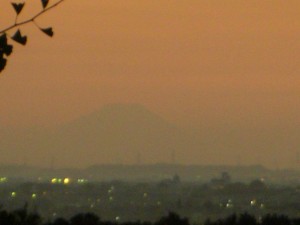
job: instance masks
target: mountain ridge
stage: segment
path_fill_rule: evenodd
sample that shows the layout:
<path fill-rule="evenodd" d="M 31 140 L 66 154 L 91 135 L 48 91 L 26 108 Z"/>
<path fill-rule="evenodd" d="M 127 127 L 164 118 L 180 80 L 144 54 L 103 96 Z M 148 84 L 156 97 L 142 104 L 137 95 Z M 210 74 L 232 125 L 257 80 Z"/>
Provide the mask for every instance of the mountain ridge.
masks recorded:
<path fill-rule="evenodd" d="M 184 130 L 169 122 L 159 115 L 138 104 L 116 104 L 104 106 L 99 110 L 82 116 L 78 118 L 63 124 L 54 129 L 50 129 L 46 131 L 42 129 L 25 130 L 21 135 L 11 138 L 2 147 L 8 150 L 8 158 L 12 158 L 16 156 L 9 152 L 16 152 L 21 161 L 24 155 L 32 157 L 26 159 L 27 163 L 41 165 L 54 163 L 61 166 L 76 166 L 81 168 L 88 165 L 107 163 L 132 163 L 136 162 L 139 154 L 143 156 L 142 161 L 146 163 L 170 162 L 172 152 L 180 154 L 191 147 L 190 137 Z"/>

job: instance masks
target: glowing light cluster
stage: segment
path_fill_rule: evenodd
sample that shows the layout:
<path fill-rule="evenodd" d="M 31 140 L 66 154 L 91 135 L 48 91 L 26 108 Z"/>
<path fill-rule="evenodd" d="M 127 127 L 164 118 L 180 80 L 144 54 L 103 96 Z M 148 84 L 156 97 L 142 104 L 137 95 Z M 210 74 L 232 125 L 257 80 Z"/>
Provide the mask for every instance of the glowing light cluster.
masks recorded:
<path fill-rule="evenodd" d="M 3 183 L 7 182 L 7 177 L 1 177 L 0 179 L 0 183 Z"/>
<path fill-rule="evenodd" d="M 71 181 L 71 179 L 69 178 L 62 178 L 64 179 L 60 178 L 52 178 L 51 181 L 52 184 L 65 184 L 66 185 L 70 183 Z"/>
<path fill-rule="evenodd" d="M 88 180 L 80 178 L 81 179 L 77 179 L 77 183 L 79 184 L 83 184 L 88 182 Z"/>

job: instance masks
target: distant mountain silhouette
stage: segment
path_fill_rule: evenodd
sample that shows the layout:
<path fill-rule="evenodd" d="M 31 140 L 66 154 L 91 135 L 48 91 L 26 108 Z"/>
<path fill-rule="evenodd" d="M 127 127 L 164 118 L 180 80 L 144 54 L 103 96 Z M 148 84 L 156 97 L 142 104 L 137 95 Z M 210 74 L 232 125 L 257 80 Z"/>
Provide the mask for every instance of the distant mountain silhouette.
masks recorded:
<path fill-rule="evenodd" d="M 140 161 L 148 163 L 162 161 L 171 161 L 171 151 L 182 152 L 186 145 L 189 138 L 185 132 L 164 119 L 158 115 L 150 111 L 143 106 L 136 104 L 117 104 L 113 105 L 108 105 L 104 107 L 99 111 L 83 116 L 64 125 L 55 130 L 43 143 L 50 143 L 51 149 L 47 146 L 42 147 L 56 153 L 59 161 L 74 166 L 78 166 L 101 163 L 101 162 L 116 163 L 134 163 L 138 161 L 138 156 L 140 153 Z"/>
<path fill-rule="evenodd" d="M 139 104 L 114 104 L 105 106 L 98 111 L 88 114 L 50 130 L 45 128 L 35 127 L 19 129 L 21 128 L 4 127 L 0 125 L 0 151 L 1 157 L 0 162 L 5 164 L 16 163 L 20 165 L 36 165 L 48 168 L 67 167 L 85 167 L 100 164 L 138 164 L 167 163 L 174 162 L 192 164 L 231 164 L 240 165 L 259 164 L 263 162 L 271 162 L 271 166 L 276 167 L 276 158 L 280 154 L 280 159 L 287 160 L 292 151 L 285 151 L 288 153 L 283 155 L 281 149 L 296 149 L 298 140 L 296 135 L 281 135 L 282 130 L 269 128 L 257 130 L 238 126 L 208 126 L 204 125 L 198 129 L 183 129 L 173 124 Z M 279 139 L 270 138 L 270 133 Z"/>

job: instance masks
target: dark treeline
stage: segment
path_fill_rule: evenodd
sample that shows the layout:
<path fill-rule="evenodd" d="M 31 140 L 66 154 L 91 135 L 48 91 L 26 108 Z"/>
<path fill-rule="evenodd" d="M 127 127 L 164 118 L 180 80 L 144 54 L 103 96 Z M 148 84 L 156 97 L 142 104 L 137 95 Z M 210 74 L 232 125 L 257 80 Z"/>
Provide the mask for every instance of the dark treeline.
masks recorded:
<path fill-rule="evenodd" d="M 178 214 L 171 212 L 166 216 L 162 217 L 155 222 L 143 222 L 139 221 L 133 222 L 121 222 L 103 221 L 96 215 L 92 213 L 80 213 L 76 215 L 69 219 L 59 218 L 52 221 L 44 221 L 39 214 L 35 213 L 31 213 L 27 211 L 26 206 L 22 209 L 16 210 L 11 212 L 4 210 L 0 210 L 0 225 L 190 225 L 189 219 L 180 217 Z M 292 219 L 284 215 L 279 215 L 275 214 L 271 215 L 267 215 L 257 220 L 254 216 L 247 213 L 238 215 L 234 214 L 223 219 L 219 219 L 215 221 L 207 220 L 203 225 L 300 225 L 300 218 Z"/>
<path fill-rule="evenodd" d="M 292 219 L 287 216 L 283 215 L 273 214 L 268 214 L 258 220 L 254 216 L 247 213 L 243 213 L 238 216 L 234 214 L 223 219 L 219 219 L 216 221 L 212 221 L 208 220 L 203 224 L 206 225 L 300 225 L 300 218 Z"/>

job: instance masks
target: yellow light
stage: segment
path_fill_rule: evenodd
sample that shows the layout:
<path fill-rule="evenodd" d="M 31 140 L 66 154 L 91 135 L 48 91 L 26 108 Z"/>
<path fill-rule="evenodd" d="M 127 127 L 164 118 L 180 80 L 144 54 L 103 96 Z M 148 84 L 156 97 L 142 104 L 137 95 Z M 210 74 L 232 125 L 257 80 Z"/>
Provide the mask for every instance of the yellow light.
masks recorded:
<path fill-rule="evenodd" d="M 11 197 L 14 197 L 12 198 L 16 197 L 16 192 L 12 192 L 11 195 Z"/>
<path fill-rule="evenodd" d="M 33 198 L 31 199 L 36 199 L 37 196 L 34 192 L 31 197 Z"/>
<path fill-rule="evenodd" d="M 70 183 L 70 179 L 69 178 L 65 178 L 63 182 L 65 185 L 69 184 Z"/>
<path fill-rule="evenodd" d="M 57 178 L 53 178 L 51 181 L 52 185 L 53 184 L 57 183 Z"/>
<path fill-rule="evenodd" d="M 251 206 L 254 206 L 256 204 L 256 200 L 255 199 L 250 202 Z"/>
<path fill-rule="evenodd" d="M 0 180 L 1 183 L 7 182 L 7 178 L 5 177 L 1 177 Z"/>

